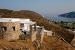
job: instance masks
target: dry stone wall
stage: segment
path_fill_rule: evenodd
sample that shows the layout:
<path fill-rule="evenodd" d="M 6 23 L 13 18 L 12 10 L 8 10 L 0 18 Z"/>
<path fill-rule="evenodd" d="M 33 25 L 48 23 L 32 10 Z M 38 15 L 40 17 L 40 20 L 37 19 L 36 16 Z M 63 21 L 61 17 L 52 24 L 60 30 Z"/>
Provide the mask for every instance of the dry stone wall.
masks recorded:
<path fill-rule="evenodd" d="M 19 39 L 20 31 L 20 22 L 0 22 L 0 39 L 12 40 L 16 40 Z"/>
<path fill-rule="evenodd" d="M 31 40 L 32 42 L 36 40 L 36 31 L 34 31 L 31 36 Z"/>
<path fill-rule="evenodd" d="M 41 32 L 36 35 L 36 38 L 39 43 L 42 43 L 43 42 L 44 32 L 44 28 L 43 26 Z"/>
<path fill-rule="evenodd" d="M 36 40 L 36 30 L 33 31 L 32 29 L 32 25 L 30 25 L 30 34 L 29 32 L 30 39 L 32 42 Z"/>
<path fill-rule="evenodd" d="M 42 27 L 42 30 L 40 34 L 41 34 L 40 43 L 44 42 L 43 41 L 44 35 L 44 27 Z"/>

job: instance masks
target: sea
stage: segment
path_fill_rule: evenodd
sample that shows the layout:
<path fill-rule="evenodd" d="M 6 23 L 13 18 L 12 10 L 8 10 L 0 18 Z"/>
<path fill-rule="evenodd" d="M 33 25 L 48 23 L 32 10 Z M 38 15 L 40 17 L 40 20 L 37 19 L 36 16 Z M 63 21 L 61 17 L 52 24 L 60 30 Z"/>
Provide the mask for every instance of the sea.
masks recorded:
<path fill-rule="evenodd" d="M 68 22 L 75 22 L 75 18 L 71 18 L 61 17 L 57 15 L 50 15 L 48 16 L 43 16 L 46 18 L 51 21 L 58 21 L 61 22 L 59 21 Z"/>

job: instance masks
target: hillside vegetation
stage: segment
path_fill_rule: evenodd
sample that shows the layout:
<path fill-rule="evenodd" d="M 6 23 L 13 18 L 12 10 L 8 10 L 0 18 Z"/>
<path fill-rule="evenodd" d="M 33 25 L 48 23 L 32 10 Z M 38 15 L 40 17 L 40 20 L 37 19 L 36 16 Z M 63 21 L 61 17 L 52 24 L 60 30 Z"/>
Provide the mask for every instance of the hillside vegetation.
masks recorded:
<path fill-rule="evenodd" d="M 6 14 L 14 12 L 12 10 L 4 9 L 0 9 L 0 16 L 2 14 Z"/>
<path fill-rule="evenodd" d="M 8 11 L 8 14 L 6 14 L 1 16 L 2 18 L 28 18 L 31 19 L 33 21 L 37 22 L 37 25 L 39 25 L 39 26 L 44 26 L 46 30 L 47 29 L 47 30 L 50 30 L 56 33 L 55 33 L 57 36 L 63 37 L 68 43 L 71 43 L 72 39 L 74 38 L 74 35 L 72 34 L 73 33 L 66 30 L 64 28 L 62 28 L 57 25 L 49 21 L 49 20 L 46 19 L 47 19 L 41 16 L 41 15 L 33 11 L 30 11 L 30 10 L 21 10 L 21 11 L 6 10 Z M 0 11 L 3 11 L 0 9 Z M 12 11 L 11 13 L 10 11 Z M 1 12 L 4 13 L 4 12 Z M 3 10 L 4 11 L 4 10 Z"/>
<path fill-rule="evenodd" d="M 45 48 L 43 49 L 46 50 L 75 50 L 75 48 L 70 45 L 70 44 L 63 42 L 61 38 L 53 36 L 52 37 L 46 36 L 44 38 L 43 44 Z"/>
<path fill-rule="evenodd" d="M 0 40 L 0 49 L 9 50 L 75 50 L 75 48 L 70 45 L 70 44 L 63 42 L 60 38 L 53 36 L 54 37 L 49 37 L 45 35 L 44 38 L 43 43 L 41 44 L 36 41 L 32 42 L 31 43 L 30 39 L 26 38 L 28 39 L 22 40 L 12 41 Z M 38 44 L 39 44 L 39 45 L 38 46 Z"/>

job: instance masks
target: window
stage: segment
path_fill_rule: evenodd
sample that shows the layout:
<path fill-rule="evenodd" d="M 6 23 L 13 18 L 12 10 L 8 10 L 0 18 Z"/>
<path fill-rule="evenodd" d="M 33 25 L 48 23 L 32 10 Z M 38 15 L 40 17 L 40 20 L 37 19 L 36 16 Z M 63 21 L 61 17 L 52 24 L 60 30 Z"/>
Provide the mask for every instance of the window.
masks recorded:
<path fill-rule="evenodd" d="M 15 31 L 15 27 L 13 27 L 14 32 Z"/>
<path fill-rule="evenodd" d="M 3 29 L 3 31 L 7 31 L 7 27 L 2 27 Z"/>
<path fill-rule="evenodd" d="M 52 37 L 54 34 L 55 33 L 52 33 Z"/>
<path fill-rule="evenodd" d="M 23 33 L 26 35 L 26 32 Z"/>

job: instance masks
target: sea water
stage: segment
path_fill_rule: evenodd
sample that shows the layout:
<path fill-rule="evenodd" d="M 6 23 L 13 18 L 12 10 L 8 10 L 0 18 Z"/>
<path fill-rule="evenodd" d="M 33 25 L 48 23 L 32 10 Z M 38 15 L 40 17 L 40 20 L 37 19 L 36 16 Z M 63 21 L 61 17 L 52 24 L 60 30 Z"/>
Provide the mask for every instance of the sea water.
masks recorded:
<path fill-rule="evenodd" d="M 43 16 L 46 18 L 52 21 L 60 21 L 69 22 L 73 22 L 71 21 L 75 22 L 75 18 L 71 18 L 61 17 L 57 15 L 50 15 L 48 16 Z"/>

